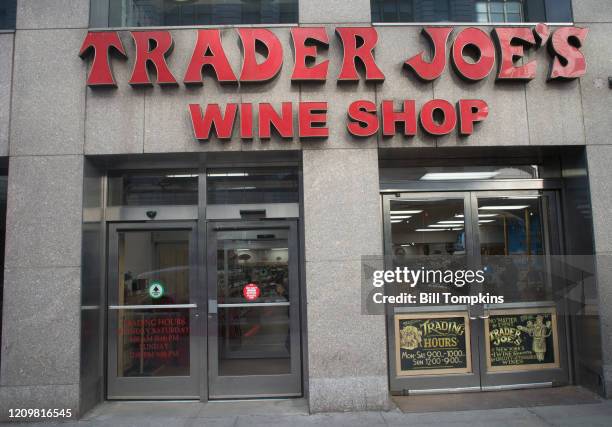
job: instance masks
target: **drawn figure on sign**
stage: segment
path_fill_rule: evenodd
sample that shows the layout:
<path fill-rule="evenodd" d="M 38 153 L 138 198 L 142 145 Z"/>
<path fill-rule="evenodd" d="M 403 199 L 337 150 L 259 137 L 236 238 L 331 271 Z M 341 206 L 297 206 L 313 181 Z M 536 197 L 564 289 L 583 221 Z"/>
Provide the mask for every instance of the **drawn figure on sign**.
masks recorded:
<path fill-rule="evenodd" d="M 422 342 L 422 332 L 416 327 L 411 325 L 407 325 L 400 330 L 400 347 L 409 350 L 413 350 L 420 346 Z"/>
<path fill-rule="evenodd" d="M 544 361 L 546 350 L 546 338 L 552 334 L 551 321 L 544 322 L 543 315 L 537 315 L 535 323 L 528 321 L 526 326 L 519 325 L 517 328 L 522 331 L 529 334 L 533 338 L 532 349 L 536 356 L 538 361 Z"/>

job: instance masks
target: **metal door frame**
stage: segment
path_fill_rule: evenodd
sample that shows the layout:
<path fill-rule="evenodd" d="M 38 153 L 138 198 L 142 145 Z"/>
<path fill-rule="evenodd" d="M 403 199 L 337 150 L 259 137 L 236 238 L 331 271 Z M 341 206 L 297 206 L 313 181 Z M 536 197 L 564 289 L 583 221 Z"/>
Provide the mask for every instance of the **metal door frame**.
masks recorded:
<path fill-rule="evenodd" d="M 157 221 L 141 223 L 108 223 L 107 302 L 108 306 L 107 335 L 107 396 L 108 400 L 119 399 L 133 400 L 138 399 L 200 399 L 200 381 L 204 376 L 201 372 L 201 357 L 202 323 L 200 317 L 200 310 L 202 297 L 201 288 L 198 284 L 198 229 L 196 221 L 178 221 L 166 222 Z M 122 306 L 118 306 L 117 284 L 119 283 L 118 270 L 118 233 L 128 231 L 164 231 L 167 230 L 182 230 L 189 231 L 189 278 L 190 300 L 188 304 L 161 305 L 158 307 L 186 308 L 190 309 L 190 376 L 162 377 L 117 377 L 117 335 L 118 321 L 116 313 Z M 145 308 L 149 306 L 126 306 L 130 309 Z"/>
<path fill-rule="evenodd" d="M 206 238 L 207 244 L 206 270 L 207 274 L 208 306 L 207 326 L 208 330 L 208 350 L 207 354 L 208 364 L 208 400 L 273 397 L 298 397 L 302 395 L 301 331 L 300 308 L 300 288 L 298 225 L 297 220 L 288 220 L 254 221 L 241 220 L 231 221 L 208 221 Z M 290 338 L 291 370 L 289 374 L 229 376 L 218 376 L 218 336 L 217 297 L 217 254 L 216 235 L 218 231 L 245 230 L 272 230 L 274 229 L 285 229 L 289 231 L 288 244 L 289 252 Z"/>
<path fill-rule="evenodd" d="M 557 327 L 559 354 L 559 368 L 515 371 L 516 372 L 488 372 L 486 364 L 486 351 L 483 341 L 481 364 L 481 386 L 483 390 L 494 390 L 546 386 L 569 383 L 571 376 L 569 358 L 569 318 L 565 314 L 567 310 L 567 299 L 552 301 L 504 303 L 484 306 L 484 311 L 518 308 L 544 308 L 555 307 L 557 312 Z M 543 220 L 544 244 L 546 245 L 545 256 L 549 258 L 554 255 L 561 255 L 563 246 L 559 195 L 558 191 L 541 189 L 543 190 L 505 190 L 475 191 L 471 193 L 472 204 L 475 208 L 472 212 L 472 222 L 476 227 L 478 223 L 478 198 L 486 197 L 491 198 L 507 196 L 533 195 L 534 191 L 540 191 L 542 196 L 546 201 L 542 209 Z M 551 289 L 554 296 L 558 288 L 548 275 L 547 280 L 551 281 Z M 474 236 L 476 247 L 480 248 L 480 236 L 478 232 Z M 480 266 L 480 251 L 477 251 L 476 256 Z M 489 317 L 486 313 L 483 318 Z M 484 321 L 482 327 L 484 333 Z"/>
<path fill-rule="evenodd" d="M 466 308 L 470 318 L 472 358 L 472 374 L 429 375 L 402 377 L 396 375 L 394 327 L 394 314 L 405 313 L 459 311 L 458 306 L 401 308 L 394 312 L 392 307 L 386 306 L 387 340 L 390 388 L 392 393 L 408 393 L 412 394 L 463 391 L 478 391 L 547 386 L 551 386 L 558 383 L 569 383 L 572 376 L 569 349 L 569 318 L 565 315 L 567 300 L 549 302 L 535 303 L 510 303 L 484 307 Z M 556 306 L 558 315 L 557 330 L 559 345 L 560 368 L 525 371 L 487 373 L 484 324 L 485 310 L 524 307 L 549 307 Z M 419 182 L 413 183 L 415 188 L 407 191 L 387 192 L 382 194 L 385 261 L 385 268 L 392 266 L 392 250 L 390 212 L 390 202 L 394 200 L 447 198 L 456 200 L 464 198 L 464 213 L 466 237 L 466 253 L 470 264 L 480 262 L 480 242 L 478 230 L 478 198 L 483 196 L 492 197 L 508 195 L 529 195 L 538 190 L 548 199 L 548 211 L 543 213 L 547 222 L 546 233 L 546 243 L 550 248 L 545 255 L 559 255 L 563 253 L 562 226 L 560 204 L 560 191 L 556 181 L 528 180 L 528 182 L 503 183 L 497 187 L 495 181 L 487 182 L 446 183 L 453 190 L 443 191 L 425 192 L 427 183 Z M 479 380 L 476 386 L 474 375 Z M 445 183 L 436 183 L 440 187 Z"/>
<path fill-rule="evenodd" d="M 420 307 L 408 307 L 395 309 L 389 305 L 385 306 L 387 330 L 389 377 L 389 381 L 391 392 L 404 394 L 469 391 L 480 391 L 480 379 L 479 344 L 478 340 L 472 338 L 481 336 L 479 329 L 481 322 L 476 319 L 469 319 L 470 332 L 471 366 L 472 372 L 464 374 L 430 375 L 425 374 L 416 376 L 405 377 L 396 375 L 397 369 L 395 359 L 394 314 L 401 314 L 427 312 L 442 313 L 464 311 L 470 316 L 470 310 L 468 306 L 462 309 L 458 306 Z M 391 201 L 399 201 L 412 199 L 446 199 L 463 200 L 464 220 L 466 236 L 473 234 L 473 223 L 469 220 L 471 209 L 470 191 L 453 191 L 451 192 L 433 192 L 429 193 L 409 192 L 383 195 L 383 217 L 385 260 L 385 269 L 389 269 L 392 265 L 392 245 L 391 236 L 390 207 Z M 465 238 L 466 253 L 469 263 L 475 248 L 473 240 Z M 411 387 L 405 387 L 408 383 Z"/>

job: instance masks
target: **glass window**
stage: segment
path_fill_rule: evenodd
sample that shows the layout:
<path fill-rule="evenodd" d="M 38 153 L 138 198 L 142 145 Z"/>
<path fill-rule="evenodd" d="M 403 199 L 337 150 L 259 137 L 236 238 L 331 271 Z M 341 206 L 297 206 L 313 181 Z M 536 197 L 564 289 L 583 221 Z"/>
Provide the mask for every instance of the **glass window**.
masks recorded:
<path fill-rule="evenodd" d="M 118 298 L 118 306 L 141 306 L 131 310 L 118 310 L 117 351 L 117 377 L 167 376 L 189 376 L 190 341 L 189 308 L 162 307 L 166 305 L 190 303 L 189 288 L 189 231 L 161 230 L 159 231 L 132 231 L 119 233 L 118 262 L 119 269 Z"/>
<path fill-rule="evenodd" d="M 2 0 L 0 3 L 0 30 L 7 29 L 14 29 L 16 22 L 16 0 Z"/>
<path fill-rule="evenodd" d="M 298 190 L 298 171 L 294 168 L 280 168 L 250 168 L 240 169 L 236 168 L 220 169 L 210 169 L 207 173 L 207 204 L 238 204 L 261 203 L 298 203 L 299 199 Z"/>
<path fill-rule="evenodd" d="M 488 291 L 505 296 L 507 302 L 552 300 L 552 284 L 548 273 L 545 254 L 550 253 L 546 240 L 548 220 L 550 214 L 548 210 L 548 200 L 539 192 L 532 192 L 528 194 L 492 197 L 478 197 L 478 204 L 480 253 L 487 272 Z"/>
<path fill-rule="evenodd" d="M 450 0 L 435 0 L 433 5 L 434 9 L 434 15 L 436 21 L 450 21 Z"/>
<path fill-rule="evenodd" d="M 456 198 L 417 198 L 394 200 L 390 202 L 390 214 L 393 269 L 407 267 L 413 269 L 422 267 L 435 271 L 449 270 L 454 271 L 465 269 L 467 264 L 464 200 L 462 194 Z M 391 292 L 404 291 L 415 293 L 426 292 L 449 292 L 459 295 L 468 293 L 467 287 L 450 287 L 435 278 L 431 281 L 424 281 L 415 288 L 408 289 L 404 286 L 395 286 Z"/>
<path fill-rule="evenodd" d="M 291 295 L 289 293 L 289 235 L 287 230 L 279 229 L 268 229 L 264 231 L 260 230 L 219 231 L 216 238 L 217 260 L 218 336 L 218 366 L 220 376 L 286 374 L 291 372 L 290 323 L 289 303 Z M 247 300 L 245 291 L 249 286 L 256 290 L 257 300 Z M 265 306 L 252 305 L 251 301 L 268 304 Z"/>
<path fill-rule="evenodd" d="M 371 0 L 372 16 L 373 22 L 468 22 L 491 23 L 516 22 L 572 22 L 571 0 Z"/>
<path fill-rule="evenodd" d="M 180 26 L 205 25 L 268 24 L 287 23 L 298 23 L 298 0 L 146 0 L 110 0 L 108 24 L 112 27 Z"/>
<path fill-rule="evenodd" d="M 152 172 L 119 172 L 109 175 L 108 182 L 108 206 L 141 206 L 164 205 L 198 205 L 198 174 L 194 171 L 154 171 Z"/>
<path fill-rule="evenodd" d="M 477 22 L 523 22 L 523 3 L 519 0 L 484 0 L 476 2 Z"/>

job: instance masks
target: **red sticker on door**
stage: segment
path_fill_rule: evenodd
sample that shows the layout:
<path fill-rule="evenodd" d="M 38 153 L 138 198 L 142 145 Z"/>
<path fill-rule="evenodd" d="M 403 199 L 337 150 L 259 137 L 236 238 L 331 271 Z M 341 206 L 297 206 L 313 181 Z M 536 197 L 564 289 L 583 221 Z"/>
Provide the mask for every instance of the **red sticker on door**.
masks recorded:
<path fill-rule="evenodd" d="M 259 287 L 255 284 L 254 283 L 250 283 L 246 285 L 245 285 L 243 289 L 243 295 L 245 299 L 249 301 L 253 301 L 257 299 L 260 295 L 261 292 Z"/>

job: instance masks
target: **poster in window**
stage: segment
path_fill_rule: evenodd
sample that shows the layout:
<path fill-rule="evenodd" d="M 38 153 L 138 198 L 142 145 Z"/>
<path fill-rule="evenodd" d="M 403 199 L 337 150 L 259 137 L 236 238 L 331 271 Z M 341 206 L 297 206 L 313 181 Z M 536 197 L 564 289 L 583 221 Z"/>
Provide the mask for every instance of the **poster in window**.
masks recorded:
<path fill-rule="evenodd" d="M 456 312 L 437 313 L 401 314 L 395 315 L 396 372 L 398 376 L 427 375 L 461 373 L 470 373 L 472 369 L 471 361 L 469 320 L 466 313 Z"/>
<path fill-rule="evenodd" d="M 491 310 L 490 316 L 485 322 L 487 363 L 488 371 L 493 372 L 531 370 L 556 368 L 560 367 L 559 360 L 557 321 L 556 311 L 553 306 L 543 308 L 514 309 L 504 310 Z"/>

